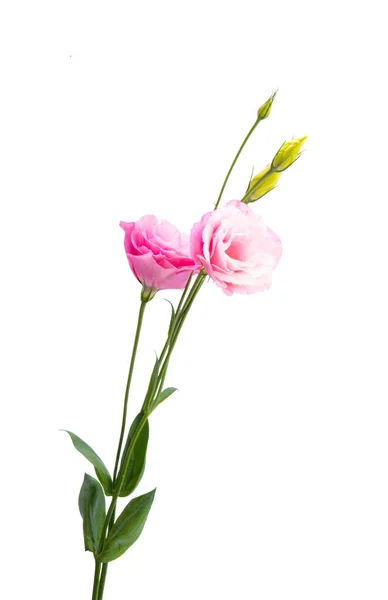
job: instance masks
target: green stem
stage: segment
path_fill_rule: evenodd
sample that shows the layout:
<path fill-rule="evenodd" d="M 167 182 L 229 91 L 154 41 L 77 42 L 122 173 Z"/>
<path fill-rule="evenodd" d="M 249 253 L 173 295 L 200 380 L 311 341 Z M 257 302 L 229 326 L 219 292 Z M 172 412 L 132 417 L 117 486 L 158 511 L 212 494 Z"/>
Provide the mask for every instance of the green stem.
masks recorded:
<path fill-rule="evenodd" d="M 167 353 L 170 342 L 171 336 L 173 335 L 182 305 L 190 286 L 194 273 L 194 271 L 192 271 L 188 279 L 185 287 L 183 290 L 182 294 L 175 312 L 175 316 L 174 320 L 172 324 L 171 331 L 170 330 L 158 361 L 161 362 L 164 358 L 166 353 Z"/>
<path fill-rule="evenodd" d="M 109 528 L 109 531 L 113 525 L 115 518 L 115 513 L 117 501 L 122 488 L 133 450 L 139 436 L 148 418 L 148 415 L 144 415 L 137 428 L 131 440 L 127 453 L 124 457 L 124 461 L 119 472 L 111 502 L 104 522 L 97 554 L 101 554 Z M 104 562 L 101 575 L 100 588 L 98 591 L 98 596 L 93 596 L 92 600 L 102 600 L 103 596 L 106 577 L 107 574 L 108 564 Z"/>
<path fill-rule="evenodd" d="M 185 287 L 182 294 L 176 310 L 176 315 L 178 315 L 180 311 L 184 301 L 187 293 L 190 287 L 192 279 L 194 275 L 194 271 L 192 271 L 188 279 Z"/>
<path fill-rule="evenodd" d="M 132 353 L 126 387 L 124 401 L 123 413 L 121 429 L 119 442 L 116 457 L 113 477 L 113 481 L 115 482 L 117 474 L 125 431 L 126 425 L 127 411 L 129 394 L 133 373 L 142 325 L 143 321 L 144 313 L 147 301 L 142 299 L 140 306 L 136 331 L 134 340 Z"/>
<path fill-rule="evenodd" d="M 169 361 L 177 340 L 181 329 L 189 311 L 206 277 L 206 273 L 200 272 L 187 298 L 185 303 L 181 309 L 179 315 L 177 312 L 177 321 L 172 333 L 169 343 L 168 351 L 160 370 L 157 384 L 155 387 L 157 396 L 162 390 L 167 372 Z"/>
<path fill-rule="evenodd" d="M 108 567 L 108 563 L 103 563 L 100 580 L 99 585 L 97 600 L 102 600 L 103 596 Z"/>
<path fill-rule="evenodd" d="M 223 193 L 231 173 L 241 153 L 247 142 L 261 120 L 259 117 L 258 117 L 246 136 L 239 149 L 228 171 L 222 186 L 216 203 L 213 209 L 217 209 L 221 200 Z"/>
<path fill-rule="evenodd" d="M 108 563 L 103 563 L 102 566 L 101 574 L 100 578 L 99 585 L 97 600 L 102 600 L 103 598 L 104 590 L 108 567 Z M 114 524 L 115 520 L 115 510 L 114 510 L 111 517 L 110 521 L 108 525 L 108 535 Z"/>
<path fill-rule="evenodd" d="M 101 564 L 100 562 L 96 560 L 95 563 L 95 567 L 94 580 L 93 589 L 92 600 L 98 600 L 99 577 L 100 575 Z"/>
<path fill-rule="evenodd" d="M 119 465 L 123 441 L 126 427 L 127 413 L 129 395 L 135 363 L 144 314 L 147 300 L 142 298 L 139 311 L 137 326 L 133 346 L 126 387 L 124 399 L 122 422 L 119 441 L 114 468 L 113 482 L 115 485 Z M 108 563 L 103 563 L 99 584 L 97 600 L 102 600 L 103 596 L 108 567 Z M 115 511 L 113 511 L 108 527 L 108 533 L 114 523 L 115 517 Z"/>

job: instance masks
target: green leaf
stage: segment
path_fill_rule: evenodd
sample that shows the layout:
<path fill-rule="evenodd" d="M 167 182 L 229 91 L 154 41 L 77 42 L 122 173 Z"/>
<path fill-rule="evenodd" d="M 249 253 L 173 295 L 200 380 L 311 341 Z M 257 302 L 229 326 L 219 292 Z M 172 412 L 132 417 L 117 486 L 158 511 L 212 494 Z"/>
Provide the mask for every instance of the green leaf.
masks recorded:
<path fill-rule="evenodd" d="M 157 354 L 154 366 L 151 375 L 145 399 L 143 405 L 142 409 L 144 412 L 148 411 L 151 397 L 152 398 L 159 371 L 159 360 Z"/>
<path fill-rule="evenodd" d="M 85 474 L 84 479 L 79 496 L 79 508 L 83 521 L 83 527 L 85 550 L 95 552 L 98 546 L 105 518 L 105 497 L 101 486 L 99 482 L 88 474 Z"/>
<path fill-rule="evenodd" d="M 98 560 L 105 563 L 116 559 L 122 555 L 128 548 L 134 544 L 141 534 L 151 508 L 156 490 L 151 491 L 130 501 L 113 526 L 109 535 L 105 542 L 103 550 L 101 554 L 97 556 Z"/>
<path fill-rule="evenodd" d="M 131 494 L 135 490 L 143 475 L 146 461 L 146 455 L 149 436 L 149 425 L 147 420 L 141 431 L 132 452 L 129 465 L 120 494 L 121 497 L 125 497 Z M 140 422 L 144 415 L 141 411 L 134 420 L 130 428 L 127 443 L 123 455 L 123 460 L 132 438 Z"/>
<path fill-rule="evenodd" d="M 111 496 L 113 486 L 111 477 L 108 470 L 103 462 L 90 446 L 75 434 L 67 430 L 62 430 L 67 432 L 71 438 L 74 446 L 95 468 L 96 474 L 104 489 L 107 496 Z"/>
<path fill-rule="evenodd" d="M 167 299 L 164 300 L 169 303 L 171 307 L 171 315 L 169 327 L 168 332 L 169 337 L 171 334 L 172 329 L 174 325 L 175 319 L 175 315 L 176 315 L 174 305 Z"/>
<path fill-rule="evenodd" d="M 152 373 L 150 378 L 149 389 L 152 395 L 153 390 L 154 390 L 157 378 L 159 371 L 159 359 L 157 355 L 156 354 L 156 358 Z"/>
<path fill-rule="evenodd" d="M 177 388 L 171 387 L 167 388 L 166 388 L 158 395 L 153 404 L 152 409 L 153 410 L 176 391 L 177 391 Z"/>

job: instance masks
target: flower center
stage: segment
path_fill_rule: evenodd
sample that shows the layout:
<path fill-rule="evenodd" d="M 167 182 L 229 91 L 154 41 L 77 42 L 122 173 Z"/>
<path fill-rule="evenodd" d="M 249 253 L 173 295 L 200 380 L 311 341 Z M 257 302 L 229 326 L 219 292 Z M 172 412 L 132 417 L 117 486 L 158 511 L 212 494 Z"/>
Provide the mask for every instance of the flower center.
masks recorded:
<path fill-rule="evenodd" d="M 231 258 L 237 260 L 243 260 L 243 247 L 242 243 L 236 240 L 233 240 L 230 245 L 226 250 L 226 254 Z"/>

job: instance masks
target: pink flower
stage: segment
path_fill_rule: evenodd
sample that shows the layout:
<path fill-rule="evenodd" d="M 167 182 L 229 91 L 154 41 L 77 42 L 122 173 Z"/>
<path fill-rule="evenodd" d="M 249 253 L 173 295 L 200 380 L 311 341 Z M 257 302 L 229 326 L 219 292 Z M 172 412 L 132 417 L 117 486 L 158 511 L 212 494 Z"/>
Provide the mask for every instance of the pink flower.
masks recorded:
<path fill-rule="evenodd" d="M 190 254 L 189 236 L 180 232 L 172 225 L 163 219 L 160 223 L 154 215 L 145 215 L 136 222 L 119 222 L 125 233 L 124 245 L 129 264 L 134 274 L 148 292 L 154 292 L 164 289 L 184 289 L 191 272 L 198 269 Z"/>
<path fill-rule="evenodd" d="M 231 296 L 233 292 L 247 294 L 266 290 L 271 286 L 272 276 L 272 271 L 277 267 L 282 252 L 280 239 L 265 224 L 262 217 L 255 214 L 249 206 L 239 201 L 233 200 L 224 207 L 208 213 L 203 216 L 200 222 L 195 224 L 191 233 L 191 253 L 195 261 L 204 267 L 205 271 L 226 294 Z"/>

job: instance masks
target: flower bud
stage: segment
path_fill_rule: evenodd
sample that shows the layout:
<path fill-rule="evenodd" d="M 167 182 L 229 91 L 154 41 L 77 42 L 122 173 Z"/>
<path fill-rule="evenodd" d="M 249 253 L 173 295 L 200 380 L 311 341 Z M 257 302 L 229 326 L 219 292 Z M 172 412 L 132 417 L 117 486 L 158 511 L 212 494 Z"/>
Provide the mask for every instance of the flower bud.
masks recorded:
<path fill-rule="evenodd" d="M 276 96 L 277 92 L 276 90 L 267 101 L 259 108 L 257 113 L 258 119 L 259 120 L 263 120 L 267 118 L 271 112 L 272 104 Z"/>
<path fill-rule="evenodd" d="M 294 162 L 299 158 L 301 148 L 308 136 L 306 136 L 299 138 L 293 138 L 292 140 L 284 142 L 276 154 L 272 162 L 271 167 L 273 171 L 281 172 L 285 170 Z"/>
<path fill-rule="evenodd" d="M 273 189 L 276 185 L 280 177 L 281 173 L 271 171 L 271 167 L 269 164 L 266 168 L 261 171 L 251 179 L 245 198 L 244 202 L 249 203 L 257 200 L 262 197 Z"/>

